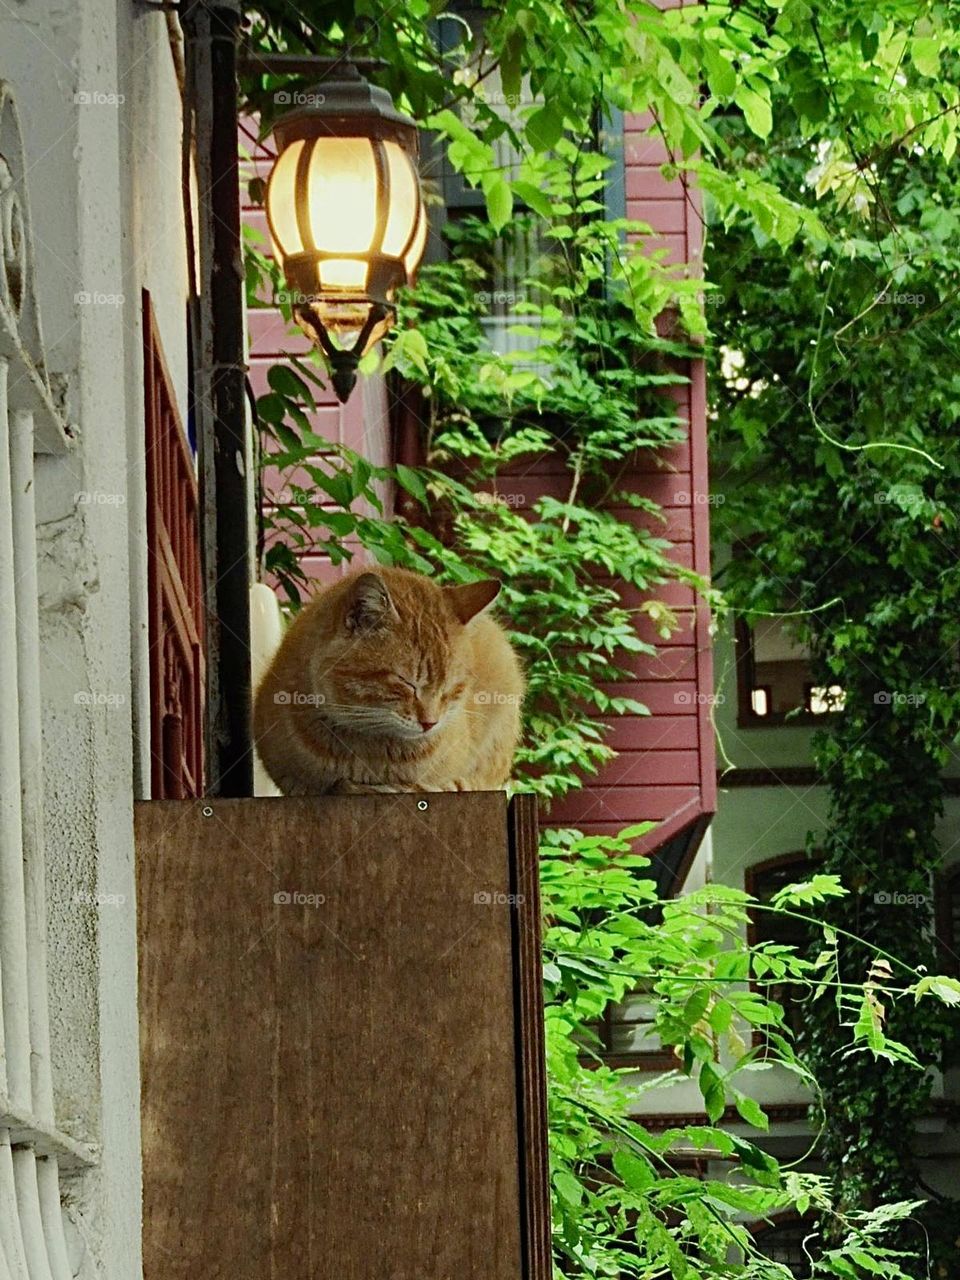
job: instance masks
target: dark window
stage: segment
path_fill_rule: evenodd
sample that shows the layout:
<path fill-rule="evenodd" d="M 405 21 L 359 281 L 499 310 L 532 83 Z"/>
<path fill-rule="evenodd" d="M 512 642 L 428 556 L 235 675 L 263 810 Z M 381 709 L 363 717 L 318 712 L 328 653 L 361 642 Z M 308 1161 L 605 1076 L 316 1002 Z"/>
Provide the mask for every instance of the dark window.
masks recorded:
<path fill-rule="evenodd" d="M 767 724 L 809 723 L 843 707 L 843 690 L 837 685 L 822 686 L 814 682 L 809 653 L 796 636 L 789 619 L 771 618 L 762 620 L 751 628 L 739 620 L 736 631 L 739 722 L 742 728 Z"/>
<path fill-rule="evenodd" d="M 778 891 L 789 885 L 807 880 L 816 868 L 816 863 L 805 852 L 792 852 L 748 868 L 745 877 L 745 889 L 761 904 L 768 904 Z M 810 928 L 801 920 L 763 910 L 753 910 L 747 936 L 750 944 L 769 943 L 792 946 L 802 953 L 810 944 Z M 803 1006 L 799 997 L 803 992 L 789 984 L 769 984 L 765 981 L 761 992 L 768 998 L 782 1005 L 786 1012 L 786 1022 L 796 1035 L 801 1029 L 803 1024 Z"/>
<path fill-rule="evenodd" d="M 591 1051 L 600 1055 L 606 1065 L 613 1067 L 632 1067 L 639 1070 L 660 1071 L 669 1070 L 677 1065 L 677 1059 L 669 1046 L 664 1047 L 653 1029 L 654 1013 L 653 998 L 648 991 L 639 989 L 625 996 L 623 1001 L 608 1006 L 601 1017 L 591 1028 L 599 1043 L 599 1047 L 591 1042 Z"/>
<path fill-rule="evenodd" d="M 493 350 L 501 355 L 537 349 L 537 332 L 513 332 L 518 327 L 536 330 L 538 319 L 514 314 L 514 307 L 528 301 L 543 302 L 542 297 L 528 298 L 528 279 L 549 280 L 549 258 L 557 251 L 545 240 L 541 220 L 518 204 L 511 227 L 496 239 L 488 251 L 477 256 L 487 275 L 478 288 L 487 309 L 483 330 Z M 482 191 L 469 185 L 450 163 L 444 148 L 434 145 L 426 154 L 423 169 L 438 190 L 441 209 L 431 211 L 431 258 L 444 257 L 447 251 L 438 232 L 461 223 L 472 217 L 485 219 L 485 199 Z M 594 123 L 593 146 L 610 160 L 603 199 L 606 218 L 626 217 L 622 113 L 616 111 L 610 118 Z M 498 67 L 485 72 L 478 93 L 493 110 L 519 132 L 523 127 L 524 111 L 536 101 L 524 81 L 516 101 L 504 93 Z M 466 28 L 472 33 L 481 32 L 489 11 L 464 3 L 453 3 L 437 24 L 439 48 L 445 52 L 461 46 Z M 499 166 L 516 177 L 522 158 L 505 133 L 495 144 Z M 489 58 L 480 61 L 485 68 Z"/>
<path fill-rule="evenodd" d="M 799 1220 L 790 1220 L 763 1227 L 755 1231 L 755 1240 L 757 1248 L 765 1257 L 786 1267 L 797 1280 L 809 1280 L 813 1273 L 811 1260 L 804 1247 L 804 1241 L 811 1232 L 810 1226 Z M 812 1242 L 808 1242 L 807 1249 L 811 1249 Z"/>

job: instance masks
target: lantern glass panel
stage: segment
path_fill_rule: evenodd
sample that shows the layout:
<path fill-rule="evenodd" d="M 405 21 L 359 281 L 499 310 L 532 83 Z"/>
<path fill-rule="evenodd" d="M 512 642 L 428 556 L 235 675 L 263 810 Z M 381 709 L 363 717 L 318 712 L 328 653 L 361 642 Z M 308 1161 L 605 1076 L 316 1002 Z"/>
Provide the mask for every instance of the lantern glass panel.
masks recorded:
<path fill-rule="evenodd" d="M 295 185 L 297 168 L 304 145 L 304 141 L 297 141 L 284 150 L 278 159 L 272 172 L 267 193 L 267 200 L 272 237 L 279 256 L 289 256 L 303 252 L 303 245 L 297 222 L 296 211 Z"/>
<path fill-rule="evenodd" d="M 331 258 L 321 262 L 318 271 L 320 291 L 330 289 L 347 291 L 351 293 L 364 293 L 367 287 L 368 265 L 364 260 Z"/>
<path fill-rule="evenodd" d="M 412 243 L 404 259 L 404 267 L 408 284 L 413 283 L 414 277 L 422 259 L 426 244 L 428 225 L 425 210 L 421 203 L 418 226 Z"/>
<path fill-rule="evenodd" d="M 383 198 L 378 185 L 372 142 L 364 138 L 320 137 L 313 146 L 307 179 L 308 213 L 314 244 L 319 251 L 332 254 L 361 254 L 371 251 L 376 226 L 378 201 Z"/>
<path fill-rule="evenodd" d="M 384 145 L 389 179 L 389 210 L 382 248 L 384 254 L 395 258 L 401 255 L 409 239 L 417 217 L 417 178 L 406 152 L 396 142 L 386 141 Z"/>

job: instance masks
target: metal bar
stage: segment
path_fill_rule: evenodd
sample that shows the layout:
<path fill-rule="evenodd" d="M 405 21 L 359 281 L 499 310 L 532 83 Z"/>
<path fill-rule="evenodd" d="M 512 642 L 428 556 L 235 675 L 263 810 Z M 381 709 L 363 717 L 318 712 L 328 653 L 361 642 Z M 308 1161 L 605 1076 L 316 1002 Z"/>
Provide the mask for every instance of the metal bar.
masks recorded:
<path fill-rule="evenodd" d="M 194 110 L 199 217 L 200 296 L 194 312 L 198 319 L 194 368 L 201 499 L 201 529 L 207 629 L 207 680 L 206 731 L 207 789 L 212 795 L 251 796 L 253 777 L 251 711 L 249 591 L 252 583 L 250 497 L 252 455 L 246 418 L 237 100 L 237 38 L 240 20 L 239 3 L 190 0 L 181 9 L 187 57 L 188 108 Z"/>

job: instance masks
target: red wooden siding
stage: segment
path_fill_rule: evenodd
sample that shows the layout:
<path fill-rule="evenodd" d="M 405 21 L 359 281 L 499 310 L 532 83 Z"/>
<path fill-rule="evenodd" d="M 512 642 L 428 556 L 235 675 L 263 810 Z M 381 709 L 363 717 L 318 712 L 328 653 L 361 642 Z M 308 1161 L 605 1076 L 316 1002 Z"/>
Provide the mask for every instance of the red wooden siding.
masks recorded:
<path fill-rule="evenodd" d="M 638 656 L 624 664 L 636 677 L 630 683 L 611 686 L 612 691 L 644 702 L 652 716 L 614 719 L 609 743 L 620 753 L 588 786 L 554 806 L 548 820 L 576 826 L 592 834 L 613 834 L 627 824 L 655 819 L 659 826 L 638 846 L 647 852 L 672 842 L 675 852 L 666 880 L 668 887 L 677 887 L 716 803 L 714 737 L 711 719 L 712 671 L 708 610 L 687 586 L 672 584 L 652 594 L 676 610 L 680 627 L 667 642 L 660 640 L 648 624 L 639 625 L 640 637 L 658 645 L 656 657 Z M 649 518 L 628 508 L 618 513 L 671 539 L 675 561 L 709 576 L 709 540 L 705 373 L 703 361 L 691 361 L 684 374 L 690 381 L 671 392 L 690 428 L 687 442 L 659 454 L 641 457 L 625 478 L 625 487 L 655 500 L 664 508 L 667 526 L 649 525 Z M 654 233 L 647 242 L 650 250 L 667 248 L 669 261 L 699 274 L 702 260 L 702 220 L 697 193 L 663 177 L 660 169 L 670 159 L 662 141 L 648 136 L 649 118 L 633 115 L 625 118 L 624 159 L 627 217 L 647 223 Z M 530 494 L 563 491 L 562 472 L 547 459 L 519 482 Z M 636 592 L 627 590 L 623 596 L 633 606 L 640 601 Z"/>
<path fill-rule="evenodd" d="M 142 303 L 147 505 L 151 784 L 151 799 L 180 799 L 202 795 L 203 606 L 201 580 L 197 484 L 191 455 L 181 424 L 148 292 L 143 291 Z"/>

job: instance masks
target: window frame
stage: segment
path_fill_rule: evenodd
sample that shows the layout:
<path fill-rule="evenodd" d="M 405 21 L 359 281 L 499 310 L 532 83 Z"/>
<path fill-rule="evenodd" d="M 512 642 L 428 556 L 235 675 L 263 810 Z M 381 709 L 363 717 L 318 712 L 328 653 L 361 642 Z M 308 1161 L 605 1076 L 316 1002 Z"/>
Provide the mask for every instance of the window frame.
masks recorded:
<path fill-rule="evenodd" d="M 789 1210 L 764 1220 L 758 1220 L 748 1225 L 748 1229 L 759 1249 L 759 1240 L 766 1235 L 774 1235 L 785 1228 L 798 1227 L 813 1229 L 814 1223 L 798 1214 Z M 808 1271 L 808 1276 L 813 1277 L 812 1262 Z M 800 1280 L 809 1280 L 806 1276 Z M 777 1258 L 770 1261 L 777 1262 Z"/>
<path fill-rule="evenodd" d="M 758 884 L 764 874 L 793 865 L 806 869 L 797 876 L 798 881 L 808 872 L 814 872 L 819 864 L 820 858 L 804 850 L 792 850 L 749 865 L 744 872 L 744 890 L 756 900 Z M 746 931 L 747 945 L 751 948 L 766 940 L 760 936 L 758 914 L 754 909 L 748 908 L 748 918 Z M 755 1047 L 763 1046 L 765 1039 L 763 1029 L 754 1027 L 751 1041 Z M 749 981 L 749 989 L 762 995 L 752 972 Z"/>
<path fill-rule="evenodd" d="M 751 694 L 754 689 L 771 687 L 759 683 L 756 678 L 756 662 L 753 630 L 743 617 L 737 617 L 735 623 L 735 640 L 737 703 L 737 728 L 792 727 L 809 727 L 824 723 L 830 717 L 838 714 L 838 710 L 815 714 L 804 708 L 789 712 L 769 712 L 765 715 L 760 715 L 753 710 Z"/>

